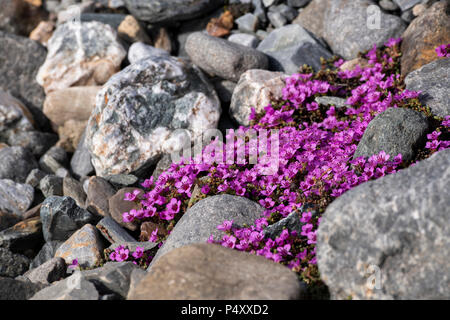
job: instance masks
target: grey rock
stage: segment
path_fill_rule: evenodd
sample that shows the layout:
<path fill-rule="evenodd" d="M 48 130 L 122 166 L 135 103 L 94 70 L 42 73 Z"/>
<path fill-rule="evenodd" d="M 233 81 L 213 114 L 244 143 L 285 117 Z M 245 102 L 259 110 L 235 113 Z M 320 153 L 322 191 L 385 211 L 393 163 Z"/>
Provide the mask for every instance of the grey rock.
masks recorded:
<path fill-rule="evenodd" d="M 153 177 L 155 181 L 156 181 L 159 176 L 171 166 L 173 162 L 171 156 L 172 155 L 167 154 L 165 155 L 163 155 L 156 165 L 155 169 L 152 174 Z"/>
<path fill-rule="evenodd" d="M 139 178 L 133 175 L 129 174 L 118 174 L 116 175 L 112 175 L 104 177 L 104 179 L 110 183 L 114 188 L 118 189 L 126 187 L 131 187 L 136 186 L 137 188 L 138 184 Z"/>
<path fill-rule="evenodd" d="M 17 36 L 0 31 L 0 57 L 2 57 L 0 65 L 0 86 L 3 90 L 8 91 L 15 97 L 24 102 L 29 107 L 37 109 L 42 109 L 45 96 L 43 90 L 35 79 L 39 68 L 44 62 L 46 55 L 46 49 L 37 42 L 24 37 Z M 30 109 L 31 113 L 34 110 Z"/>
<path fill-rule="evenodd" d="M 260 40 L 255 36 L 251 34 L 239 33 L 235 33 L 237 34 L 232 34 L 227 40 L 231 42 L 235 43 L 252 48 L 256 48 L 260 42 Z"/>
<path fill-rule="evenodd" d="M 274 27 L 276 28 L 280 28 L 284 26 L 288 23 L 288 21 L 284 15 L 283 15 L 279 12 L 269 12 L 267 15 L 269 20 Z"/>
<path fill-rule="evenodd" d="M 379 2 L 379 6 L 383 9 L 387 11 L 394 11 L 400 8 L 399 7 L 395 2 L 394 2 L 390 0 L 382 0 Z"/>
<path fill-rule="evenodd" d="M 90 224 L 85 224 L 82 228 L 77 231 L 66 241 L 58 248 L 55 254 L 55 257 L 60 257 L 64 259 L 68 265 L 70 264 L 76 259 L 81 267 L 94 267 L 99 265 L 102 261 L 104 245 L 99 233 L 95 227 Z"/>
<path fill-rule="evenodd" d="M 196 243 L 173 250 L 156 262 L 152 269 L 128 295 L 128 300 L 147 300 L 158 299 L 181 300 L 213 299 L 222 300 L 250 300 L 254 299 L 281 300 L 295 300 L 304 297 L 305 293 L 300 284 L 297 275 L 286 267 L 259 256 L 226 248 L 216 244 Z"/>
<path fill-rule="evenodd" d="M 275 30 L 270 33 L 259 45 L 257 49 L 267 54 L 270 58 L 270 70 L 275 71 L 282 71 L 289 74 L 296 73 L 302 65 L 306 64 L 311 66 L 315 70 L 319 70 L 321 66 L 320 59 L 322 57 L 327 59 L 331 57 L 331 53 L 321 45 L 317 39 L 310 35 L 307 31 L 297 24 L 291 24 Z"/>
<path fill-rule="evenodd" d="M 115 220 L 110 217 L 105 217 L 98 223 L 96 227 L 101 233 L 110 243 L 123 242 L 132 242 L 137 241 L 118 224 Z"/>
<path fill-rule="evenodd" d="M 54 258 L 39 266 L 26 272 L 23 276 L 30 280 L 31 282 L 36 283 L 50 284 L 50 283 L 61 280 L 66 274 L 66 265 L 65 261 L 61 258 Z"/>
<path fill-rule="evenodd" d="M 261 0 L 253 0 L 251 1 L 254 8 L 253 14 L 257 17 L 259 22 L 259 26 L 262 28 L 265 27 L 268 21 L 267 18 L 266 11 L 263 4 Z"/>
<path fill-rule="evenodd" d="M 442 117 L 444 117 L 450 114 L 450 96 L 448 90 L 450 86 L 450 59 L 441 59 L 432 62 L 415 71 L 409 73 L 405 80 L 407 90 L 422 91 L 419 97 L 422 103 L 430 108 L 433 114 Z"/>
<path fill-rule="evenodd" d="M 402 11 L 406 11 L 413 8 L 415 5 L 420 3 L 424 1 L 421 0 L 393 0 L 401 9 Z"/>
<path fill-rule="evenodd" d="M 288 0 L 287 2 L 288 6 L 294 7 L 296 8 L 300 8 L 305 6 L 312 0 Z"/>
<path fill-rule="evenodd" d="M 113 76 L 97 95 L 97 101 L 86 130 L 86 144 L 92 156 L 92 162 L 98 176 L 133 173 L 138 176 L 145 174 L 151 165 L 155 164 L 162 154 L 174 152 L 184 146 L 187 136 L 192 140 L 203 134 L 204 130 L 217 127 L 221 111 L 219 101 L 214 90 L 200 71 L 189 64 L 173 57 L 161 57 L 153 59 L 147 58 L 129 66 Z"/>
<path fill-rule="evenodd" d="M 0 89 L 0 141 L 7 141 L 9 136 L 12 136 L 20 132 L 24 132 L 34 130 L 34 120 L 27 107 L 23 103 L 6 92 Z"/>
<path fill-rule="evenodd" d="M 30 260 L 23 255 L 14 253 L 4 248 L 0 248 L 0 277 L 8 277 L 13 278 L 23 274 L 27 271 L 30 264 Z"/>
<path fill-rule="evenodd" d="M 88 210 L 98 215 L 103 217 L 110 216 L 109 200 L 116 192 L 114 188 L 104 179 L 100 177 L 94 176 L 89 179 L 89 183 L 87 193 L 87 198 L 86 205 Z"/>
<path fill-rule="evenodd" d="M 82 208 L 85 206 L 86 198 L 87 198 L 86 194 L 83 189 L 82 184 L 77 180 L 68 176 L 63 179 L 63 195 L 69 197 L 73 198 L 78 206 Z"/>
<path fill-rule="evenodd" d="M 133 64 L 142 59 L 149 58 L 154 59 L 160 57 L 170 57 L 170 54 L 166 51 L 162 49 L 156 48 L 154 47 L 141 42 L 134 42 L 130 47 L 128 53 L 128 59 L 131 64 Z"/>
<path fill-rule="evenodd" d="M 19 132 L 9 135 L 7 139 L 7 143 L 11 146 L 18 146 L 29 149 L 33 155 L 37 157 L 41 157 L 44 153 L 58 141 L 58 136 L 52 133 L 41 132 L 37 131 L 26 131 L 24 132 Z"/>
<path fill-rule="evenodd" d="M 233 220 L 236 226 L 240 226 L 253 224 L 256 219 L 261 218 L 264 209 L 257 203 L 242 197 L 228 195 L 224 194 L 205 198 L 189 208 L 176 225 L 164 244 L 158 251 L 152 262 L 156 261 L 161 257 L 173 249 L 186 245 L 199 242 L 206 242 L 212 234 L 215 240 L 220 240 L 224 234 L 221 230 L 217 230 L 217 226 L 221 224 L 226 220 Z"/>
<path fill-rule="evenodd" d="M 48 174 L 38 169 L 33 169 L 28 175 L 26 179 L 25 183 L 30 185 L 34 188 L 38 187 L 40 183 L 40 181 Z"/>
<path fill-rule="evenodd" d="M 346 99 L 338 97 L 328 96 L 319 96 L 321 97 L 316 97 L 314 101 L 319 104 L 321 105 L 330 106 L 335 106 L 336 108 L 340 108 L 351 107 L 346 103 Z"/>
<path fill-rule="evenodd" d="M 51 196 L 62 196 L 63 194 L 63 178 L 59 177 L 55 175 L 47 175 L 40 181 L 39 185 L 39 189 L 43 192 L 41 193 L 47 198 Z"/>
<path fill-rule="evenodd" d="M 39 284 L 35 284 L 29 281 L 25 281 L 17 280 L 10 278 L 6 278 L 0 277 L 0 300 L 27 300 L 37 292 L 43 288 L 43 285 Z"/>
<path fill-rule="evenodd" d="M 139 268 L 135 268 L 131 273 L 130 278 L 129 291 L 127 292 L 131 293 L 135 291 L 137 286 L 143 279 L 147 274 L 147 272 L 146 271 Z"/>
<path fill-rule="evenodd" d="M 302 226 L 305 224 L 300 221 L 303 212 L 312 211 L 312 216 L 316 216 L 318 213 L 310 208 L 306 207 L 296 211 L 294 211 L 286 217 L 282 219 L 274 224 L 267 226 L 264 230 L 264 236 L 275 240 L 275 238 L 279 236 L 285 228 L 290 231 L 288 232 L 296 231 L 299 235 L 302 231 Z"/>
<path fill-rule="evenodd" d="M 76 178 L 80 177 L 87 176 L 94 173 L 94 168 L 91 162 L 91 156 L 86 146 L 85 141 L 85 133 L 83 133 L 79 143 L 71 159 L 70 163 L 70 167 Z"/>
<path fill-rule="evenodd" d="M 68 159 L 67 152 L 62 148 L 58 146 L 53 146 L 40 158 L 39 163 L 41 169 L 49 173 L 55 173 L 59 168 L 64 167 L 68 165 Z"/>
<path fill-rule="evenodd" d="M 99 300 L 99 294 L 94 285 L 85 278 L 80 271 L 76 271 L 73 275 L 63 280 L 57 282 L 52 285 L 41 290 L 31 297 L 30 300 Z"/>
<path fill-rule="evenodd" d="M 262 0 L 263 3 L 266 8 L 272 6 L 272 5 L 276 5 L 279 1 L 280 0 Z"/>
<path fill-rule="evenodd" d="M 235 22 L 238 26 L 238 29 L 243 32 L 251 32 L 249 33 L 255 32 L 258 26 L 258 19 L 255 15 L 251 13 L 248 13 L 244 15 L 235 20 Z"/>
<path fill-rule="evenodd" d="M 151 23 L 187 20 L 193 19 L 219 7 L 223 4 L 223 0 L 150 0 L 152 1 L 144 0 L 124 0 L 125 5 L 132 15 L 136 17 L 137 19 Z"/>
<path fill-rule="evenodd" d="M 450 183 L 450 149 L 439 152 L 411 167 L 373 181 L 365 183 L 345 193 L 328 206 L 319 227 L 317 253 L 319 270 L 322 278 L 329 288 L 332 298 L 375 299 L 409 299 L 413 300 L 444 299 L 450 296 L 450 282 L 448 262 L 450 258 L 450 240 L 449 213 L 450 199 L 444 191 Z M 378 280 L 377 287 L 367 288 L 368 279 L 371 275 Z M 374 272 L 381 274 L 381 280 Z"/>
<path fill-rule="evenodd" d="M 408 9 L 410 10 L 404 11 L 401 15 L 401 19 L 407 23 L 411 23 L 413 19 L 414 21 L 415 16 L 412 9 Z"/>
<path fill-rule="evenodd" d="M 387 110 L 377 115 L 369 124 L 360 142 L 354 155 L 354 158 L 363 156 L 367 158 L 384 150 L 392 158 L 401 153 L 403 161 L 408 161 L 413 159 L 418 148 L 425 142 L 427 133 L 429 126 L 427 118 L 423 114 L 413 110 L 404 108 L 388 108 Z"/>
<path fill-rule="evenodd" d="M 373 19 L 368 19 L 368 7 L 374 5 L 374 2 L 369 0 L 315 0 L 310 3 L 300 14 L 294 23 L 299 23 L 305 28 L 315 34 L 316 37 L 324 39 L 335 54 L 341 55 L 344 59 L 349 60 L 356 58 L 358 53 L 372 48 L 375 43 L 379 48 L 390 38 L 399 38 L 407 26 L 399 17 L 385 13 L 380 10 L 380 27 L 376 26 Z M 375 13 L 371 13 L 371 17 L 375 17 Z"/>
<path fill-rule="evenodd" d="M 36 256 L 33 260 L 30 265 L 30 269 L 32 269 L 36 268 L 41 265 L 50 260 L 54 257 L 56 251 L 63 242 L 61 241 L 49 241 L 44 244 Z"/>
<path fill-rule="evenodd" d="M 34 198 L 34 189 L 30 185 L 26 184 L 15 183 L 14 181 L 7 179 L 0 179 L 0 210 L 10 213 L 13 213 L 19 216 L 26 212 L 33 202 Z"/>
<path fill-rule="evenodd" d="M 85 279 L 91 282 L 96 286 L 98 291 L 102 294 L 109 293 L 115 293 L 120 295 L 121 297 L 126 298 L 129 290 L 130 285 L 131 273 L 139 268 L 131 262 L 107 262 L 103 267 L 92 270 L 82 271 L 82 274 Z"/>
<path fill-rule="evenodd" d="M 220 100 L 223 104 L 229 104 L 231 101 L 231 97 L 232 99 L 233 92 L 237 84 L 234 82 L 228 80 L 224 80 L 219 78 L 213 79 L 213 83 Z"/>
<path fill-rule="evenodd" d="M 115 250 L 117 247 L 122 246 L 129 249 L 131 253 L 132 252 L 136 251 L 137 247 L 141 247 L 145 251 L 153 249 L 159 244 L 147 241 L 143 242 L 139 242 L 134 240 L 135 241 L 129 242 L 116 242 L 112 244 L 107 248 L 110 250 Z"/>
<path fill-rule="evenodd" d="M 197 32 L 190 35 L 186 42 L 186 51 L 193 62 L 209 74 L 218 76 L 225 79 L 237 82 L 242 74 L 249 69 L 267 69 L 268 65 L 268 58 L 262 53 L 254 49 L 247 47 L 219 38 L 210 36 L 201 32 Z"/>
<path fill-rule="evenodd" d="M 77 206 L 75 200 L 69 197 L 63 197 L 51 196 L 44 201 L 41 208 L 40 215 L 43 227 L 43 232 L 44 238 L 47 242 L 55 240 L 63 241 L 67 240 L 70 236 L 87 223 L 91 223 L 96 220 L 90 212 Z"/>
<path fill-rule="evenodd" d="M 111 13 L 95 13 L 85 12 L 87 13 L 82 13 L 80 16 L 80 21 L 83 22 L 87 22 L 96 21 L 111 26 L 112 28 L 116 30 L 125 18 L 126 16 L 125 14 Z"/>
<path fill-rule="evenodd" d="M 269 11 L 270 12 L 277 12 L 284 16 L 287 21 L 290 22 L 295 19 L 298 14 L 298 11 L 291 7 L 285 4 L 281 4 L 270 8 Z"/>
<path fill-rule="evenodd" d="M 26 149 L 17 146 L 15 147 L 7 147 L 0 149 L 0 179 L 9 179 L 20 183 L 24 183 L 30 171 L 38 167 L 38 165 L 32 153 Z"/>

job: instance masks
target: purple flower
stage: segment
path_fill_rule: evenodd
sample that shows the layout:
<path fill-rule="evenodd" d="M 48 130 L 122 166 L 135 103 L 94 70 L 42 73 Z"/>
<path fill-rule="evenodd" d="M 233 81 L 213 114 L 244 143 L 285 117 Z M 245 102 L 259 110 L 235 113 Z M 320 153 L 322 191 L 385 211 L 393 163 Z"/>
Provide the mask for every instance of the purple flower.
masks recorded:
<path fill-rule="evenodd" d="M 441 57 L 450 57 L 450 44 L 442 44 L 435 49 L 438 56 Z"/>
<path fill-rule="evenodd" d="M 135 201 L 137 197 L 141 191 L 136 189 L 137 190 L 135 190 L 131 193 L 125 193 L 125 197 L 124 200 L 127 201 Z"/>
<path fill-rule="evenodd" d="M 225 232 L 231 230 L 232 224 L 233 224 L 233 220 L 227 220 L 222 223 L 222 224 L 217 227 L 218 230 L 225 231 Z"/>
<path fill-rule="evenodd" d="M 144 248 L 142 247 L 136 247 L 136 249 L 134 253 L 131 255 L 136 259 L 138 259 L 142 257 L 144 252 Z"/>
<path fill-rule="evenodd" d="M 157 243 L 156 242 L 158 241 L 158 237 L 157 232 L 158 234 L 158 228 L 157 228 L 151 232 L 151 236 L 149 238 L 149 242 Z"/>
<path fill-rule="evenodd" d="M 209 186 L 210 185 L 204 185 L 203 187 L 202 185 L 201 192 L 206 195 L 209 194 L 209 193 L 211 189 Z"/>

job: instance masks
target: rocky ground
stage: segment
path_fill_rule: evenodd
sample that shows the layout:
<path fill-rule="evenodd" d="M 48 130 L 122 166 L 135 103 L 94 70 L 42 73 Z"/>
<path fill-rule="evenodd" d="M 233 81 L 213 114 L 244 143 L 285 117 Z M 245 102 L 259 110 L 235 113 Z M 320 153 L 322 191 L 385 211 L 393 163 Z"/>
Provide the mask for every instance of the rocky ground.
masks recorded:
<path fill-rule="evenodd" d="M 0 0 L 0 249 L 0 299 L 28 300 L 226 299 L 450 299 L 450 150 L 450 1 L 405 0 Z M 278 129 L 281 137 L 277 170 L 269 175 L 260 172 L 273 164 L 173 163 L 169 154 L 200 140 L 209 129 L 217 129 L 225 136 L 242 125 L 241 130 Z"/>

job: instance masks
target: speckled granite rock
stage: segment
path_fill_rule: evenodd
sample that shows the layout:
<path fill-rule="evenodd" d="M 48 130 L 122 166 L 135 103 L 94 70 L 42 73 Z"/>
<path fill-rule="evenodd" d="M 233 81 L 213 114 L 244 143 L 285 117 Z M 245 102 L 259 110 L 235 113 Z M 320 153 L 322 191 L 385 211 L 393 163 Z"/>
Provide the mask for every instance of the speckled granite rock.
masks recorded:
<path fill-rule="evenodd" d="M 119 70 L 120 65 L 127 53 L 122 46 L 117 40 L 117 34 L 110 26 L 94 21 L 95 22 L 69 23 L 59 25 L 48 42 L 48 52 L 46 60 L 39 70 L 36 78 L 39 84 L 43 86 L 46 93 L 56 90 L 66 88 L 75 85 L 103 85 L 109 78 L 109 77 Z"/>
<path fill-rule="evenodd" d="M 231 117 L 235 119 L 240 125 L 250 125 L 249 117 L 251 113 L 251 108 L 255 108 L 256 113 L 263 112 L 265 107 L 270 103 L 272 98 L 281 98 L 282 94 L 282 90 L 285 86 L 284 78 L 288 76 L 282 73 L 256 69 L 254 70 L 249 70 L 242 75 L 235 89 L 234 89 L 229 110 Z"/>
<path fill-rule="evenodd" d="M 414 166 L 377 180 L 365 183 L 345 193 L 329 205 L 319 226 L 317 252 L 319 270 L 322 278 L 329 287 L 332 297 L 345 299 L 350 296 L 354 299 L 445 299 L 450 296 L 450 282 L 448 262 L 450 258 L 450 236 L 449 215 L 450 199 L 445 191 L 450 183 L 450 149 L 438 153 Z M 369 276 L 378 281 L 373 288 L 367 286 Z M 379 273 L 374 274 L 378 267 Z"/>
<path fill-rule="evenodd" d="M 221 111 L 218 98 L 213 88 L 198 69 L 173 57 L 160 57 L 153 59 L 143 59 L 129 66 L 111 78 L 97 96 L 97 102 L 88 124 L 86 134 L 86 145 L 92 155 L 92 162 L 98 176 L 105 176 L 113 174 L 141 172 L 156 162 L 163 153 L 170 153 L 181 148 L 184 142 L 185 135 L 177 129 L 187 129 L 193 140 L 201 135 L 204 130 L 217 127 Z"/>

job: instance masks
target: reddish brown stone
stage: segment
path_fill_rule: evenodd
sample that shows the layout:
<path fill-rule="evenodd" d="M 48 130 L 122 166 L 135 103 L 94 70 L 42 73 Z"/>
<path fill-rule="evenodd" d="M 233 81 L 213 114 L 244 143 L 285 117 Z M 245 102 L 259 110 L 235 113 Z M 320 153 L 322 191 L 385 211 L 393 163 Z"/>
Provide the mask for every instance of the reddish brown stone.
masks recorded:
<path fill-rule="evenodd" d="M 435 48 L 440 45 L 450 43 L 450 2 L 442 1 L 435 4 L 412 22 L 402 36 L 403 40 L 401 48 L 402 54 L 401 65 L 402 73 L 405 77 L 409 73 L 439 58 L 436 53 Z"/>
<path fill-rule="evenodd" d="M 217 37 L 222 37 L 227 35 L 230 34 L 230 30 L 233 28 L 234 20 L 233 16 L 230 11 L 226 11 L 218 18 L 212 18 L 210 22 L 208 24 L 206 28 L 207 31 L 209 35 Z"/>
<path fill-rule="evenodd" d="M 160 238 L 167 236 L 167 231 L 164 227 L 164 226 L 151 222 L 147 221 L 147 222 L 142 223 L 140 229 L 141 231 L 139 240 L 143 242 L 145 241 L 149 241 L 151 234 L 154 230 L 158 229 L 157 234 Z"/>

